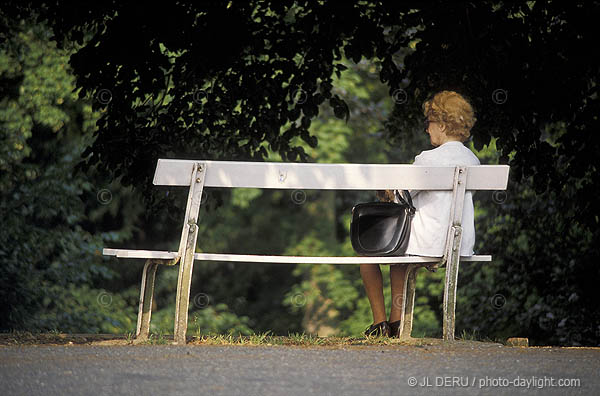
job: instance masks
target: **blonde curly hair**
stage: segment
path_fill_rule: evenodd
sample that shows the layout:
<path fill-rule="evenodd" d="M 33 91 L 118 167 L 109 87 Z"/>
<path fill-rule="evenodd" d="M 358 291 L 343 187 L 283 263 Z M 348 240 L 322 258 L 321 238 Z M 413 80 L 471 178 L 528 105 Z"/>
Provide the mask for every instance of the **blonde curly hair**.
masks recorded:
<path fill-rule="evenodd" d="M 446 133 L 448 136 L 459 137 L 464 143 L 470 136 L 470 131 L 476 121 L 474 110 L 470 103 L 462 96 L 456 92 L 452 91 L 442 91 L 437 93 L 430 99 L 423 103 L 423 113 L 430 121 L 442 123 L 447 127 Z"/>

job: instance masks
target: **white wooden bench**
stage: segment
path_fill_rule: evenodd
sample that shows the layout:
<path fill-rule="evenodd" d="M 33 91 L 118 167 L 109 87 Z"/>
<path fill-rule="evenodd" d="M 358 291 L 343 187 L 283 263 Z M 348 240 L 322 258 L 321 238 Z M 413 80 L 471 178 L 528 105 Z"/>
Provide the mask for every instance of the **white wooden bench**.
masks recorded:
<path fill-rule="evenodd" d="M 491 261 L 491 256 L 485 255 L 459 257 L 462 232 L 461 223 L 465 190 L 505 190 L 507 186 L 509 167 L 505 165 L 485 165 L 469 167 L 435 167 L 398 164 L 332 164 L 191 160 L 159 159 L 153 181 L 155 185 L 184 186 L 189 188 L 186 212 L 178 252 L 105 248 L 102 254 L 124 258 L 134 258 L 147 259 L 143 269 L 136 336 L 138 342 L 148 339 L 155 275 L 158 264 L 172 265 L 179 264 L 174 334 L 175 344 L 185 344 L 188 319 L 189 298 L 194 260 L 275 263 L 348 264 L 375 263 L 379 264 L 404 264 L 409 266 L 404 301 L 404 321 L 401 325 L 401 337 L 411 337 L 414 301 L 416 269 L 423 266 L 434 267 L 445 265 L 446 269 L 443 309 L 443 337 L 447 340 L 454 340 L 455 320 L 456 286 L 460 261 Z M 198 214 L 204 187 L 292 189 L 363 190 L 405 189 L 410 190 L 453 190 L 451 220 L 448 232 L 444 258 L 411 256 L 391 257 L 313 257 L 196 253 Z"/>

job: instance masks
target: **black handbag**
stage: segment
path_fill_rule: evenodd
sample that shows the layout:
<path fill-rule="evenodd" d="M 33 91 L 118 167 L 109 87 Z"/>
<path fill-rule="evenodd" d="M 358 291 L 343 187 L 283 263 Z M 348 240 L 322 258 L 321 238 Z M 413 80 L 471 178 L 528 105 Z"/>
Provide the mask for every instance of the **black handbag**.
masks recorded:
<path fill-rule="evenodd" d="M 411 222 L 415 212 L 410 193 L 406 190 L 402 190 L 406 200 L 395 189 L 395 193 L 399 203 L 391 202 L 378 202 L 360 203 L 353 207 L 350 229 L 351 242 L 356 253 L 362 256 L 399 256 L 404 254 L 407 248 L 410 235 Z"/>

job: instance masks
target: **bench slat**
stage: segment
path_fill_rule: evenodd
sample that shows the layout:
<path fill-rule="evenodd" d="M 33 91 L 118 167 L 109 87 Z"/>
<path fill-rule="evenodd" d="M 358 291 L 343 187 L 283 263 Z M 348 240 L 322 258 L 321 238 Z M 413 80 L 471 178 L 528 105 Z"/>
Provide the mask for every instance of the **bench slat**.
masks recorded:
<path fill-rule="evenodd" d="M 200 161 L 207 166 L 204 187 L 274 188 L 272 189 L 282 189 L 366 190 L 401 189 L 430 190 L 451 190 L 453 186 L 454 166 L 421 166 L 402 164 L 332 164 L 218 161 L 159 159 L 153 181 L 154 185 L 189 186 L 193 164 Z M 466 188 L 470 190 L 505 190 L 508 183 L 509 165 L 481 165 L 469 167 Z"/>
<path fill-rule="evenodd" d="M 294 263 L 298 264 L 302 263 L 315 264 L 347 264 L 376 263 L 381 264 L 404 263 L 417 263 L 436 262 L 440 261 L 440 257 L 405 256 L 393 257 L 344 257 L 304 256 L 257 255 L 227 254 L 203 253 L 195 253 L 195 260 L 216 261 L 244 262 L 248 263 L 252 262 L 273 263 Z M 104 248 L 103 255 L 114 256 L 121 258 L 172 259 L 177 257 L 177 252 L 163 251 L 116 249 Z M 461 261 L 491 261 L 492 257 L 488 255 L 461 256 Z"/>

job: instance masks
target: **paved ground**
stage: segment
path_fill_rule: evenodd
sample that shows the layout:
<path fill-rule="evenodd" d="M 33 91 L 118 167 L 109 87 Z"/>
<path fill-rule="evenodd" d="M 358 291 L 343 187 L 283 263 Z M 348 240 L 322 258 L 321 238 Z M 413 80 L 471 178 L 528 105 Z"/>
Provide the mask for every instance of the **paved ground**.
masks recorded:
<path fill-rule="evenodd" d="M 403 346 L 399 345 L 331 347 L 251 346 L 214 346 L 202 345 L 180 346 L 165 345 L 119 346 L 64 345 L 56 346 L 0 346 L 0 395 L 172 395 L 335 395 L 472 394 L 595 394 L 600 394 L 600 348 L 522 348 L 463 341 L 451 345 Z M 569 386 L 562 386 L 565 380 L 571 380 Z"/>

